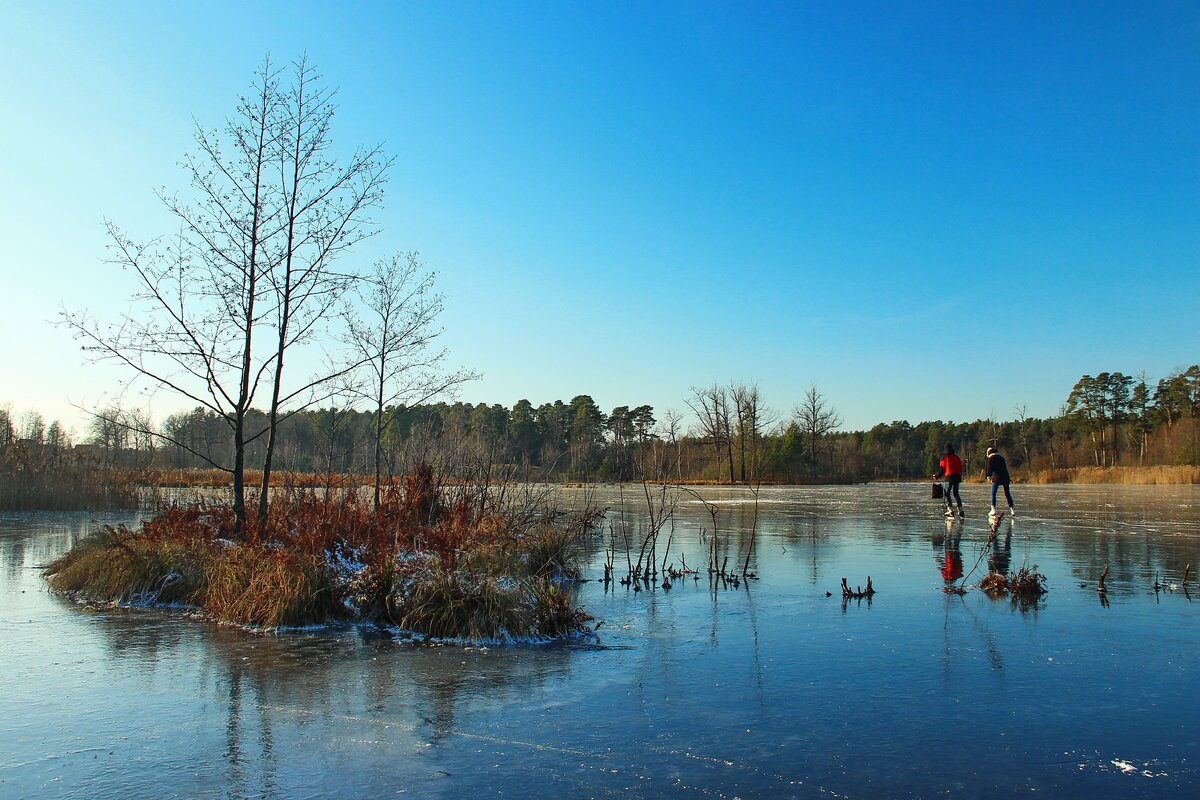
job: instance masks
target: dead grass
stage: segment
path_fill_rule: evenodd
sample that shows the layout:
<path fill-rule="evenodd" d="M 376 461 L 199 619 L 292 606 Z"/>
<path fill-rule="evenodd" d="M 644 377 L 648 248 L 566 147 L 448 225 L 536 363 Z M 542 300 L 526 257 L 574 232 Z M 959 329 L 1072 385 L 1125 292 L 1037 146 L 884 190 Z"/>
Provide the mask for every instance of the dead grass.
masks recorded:
<path fill-rule="evenodd" d="M 547 579 L 534 579 L 523 581 L 435 569 L 426 577 L 398 590 L 389 600 L 390 617 L 403 629 L 435 637 L 477 640 L 508 640 L 520 638 L 558 638 L 579 631 L 590 617 L 572 606 L 569 591 Z"/>
<path fill-rule="evenodd" d="M 569 591 L 550 579 L 538 579 L 529 582 L 526 587 L 532 598 L 532 630 L 538 635 L 550 637 L 563 637 L 580 630 L 592 617 L 573 606 Z"/>
<path fill-rule="evenodd" d="M 510 570 L 544 579 L 562 576 L 577 577 L 578 573 L 572 564 L 569 557 L 580 535 L 580 529 L 570 526 L 543 523 L 534 526 L 509 543 L 506 555 L 517 558 L 521 564 L 512 566 Z"/>
<path fill-rule="evenodd" d="M 1001 573 L 991 572 L 978 584 L 979 588 L 990 595 L 997 596 L 1001 596 L 1008 593 L 1008 580 L 1007 576 Z"/>
<path fill-rule="evenodd" d="M 52 590 L 74 595 L 84 601 L 149 603 L 154 604 L 191 604 L 197 591 L 203 584 L 202 564 L 207 560 L 195 543 L 182 540 L 166 541 L 135 536 L 129 529 L 106 526 L 91 534 L 72 550 L 45 569 Z"/>
<path fill-rule="evenodd" d="M 230 473 L 215 469 L 191 468 L 150 468 L 139 473 L 139 481 L 145 484 L 167 488 L 227 488 L 231 482 Z M 276 471 L 271 476 L 270 486 L 274 488 L 324 488 L 331 485 L 336 488 L 371 485 L 374 477 L 367 475 L 343 474 L 330 475 L 325 473 Z M 246 470 L 245 479 L 248 486 L 260 486 L 262 477 L 261 470 Z"/>
<path fill-rule="evenodd" d="M 1014 603 L 1028 604 L 1035 601 L 1048 591 L 1045 587 L 1046 577 L 1037 571 L 1037 564 L 1030 567 L 1021 567 L 1017 572 L 1006 575 L 994 572 L 990 573 L 978 584 L 980 589 L 993 597 L 1010 596 Z"/>
<path fill-rule="evenodd" d="M 391 606 L 392 617 L 401 628 L 430 636 L 479 640 L 493 640 L 529 634 L 519 593 L 512 588 L 505 588 L 497 578 L 480 578 L 439 569 L 433 571 L 428 578 L 413 585 L 409 591 L 395 594 Z"/>
<path fill-rule="evenodd" d="M 47 510 L 68 509 L 135 508 L 139 506 L 141 481 L 137 472 L 111 468 L 87 461 L 76 461 L 47 448 L 17 444 L 0 450 L 0 510 Z"/>
<path fill-rule="evenodd" d="M 1200 467 L 1192 466 L 1161 465 L 1159 466 L 1085 467 L 1045 470 L 1033 473 L 1027 477 L 1026 482 L 1033 484 L 1071 483 L 1078 484 L 1170 485 L 1185 485 L 1200 484 Z"/>
<path fill-rule="evenodd" d="M 333 591 L 331 570 L 324 560 L 303 552 L 289 552 L 257 545 L 227 548 L 223 556 L 206 561 L 203 589 L 197 593 L 197 605 L 210 615 L 222 621 L 259 628 L 272 628 L 321 624 L 337 616 L 340 609 Z"/>

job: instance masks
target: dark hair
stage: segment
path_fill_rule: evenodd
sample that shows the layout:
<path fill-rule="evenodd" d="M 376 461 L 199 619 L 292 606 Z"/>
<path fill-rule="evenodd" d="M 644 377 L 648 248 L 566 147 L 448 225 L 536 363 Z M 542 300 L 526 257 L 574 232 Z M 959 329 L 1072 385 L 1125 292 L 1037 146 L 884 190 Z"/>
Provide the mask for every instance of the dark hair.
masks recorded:
<path fill-rule="evenodd" d="M 952 444 L 947 443 L 945 446 L 945 454 L 955 454 L 955 450 Z"/>

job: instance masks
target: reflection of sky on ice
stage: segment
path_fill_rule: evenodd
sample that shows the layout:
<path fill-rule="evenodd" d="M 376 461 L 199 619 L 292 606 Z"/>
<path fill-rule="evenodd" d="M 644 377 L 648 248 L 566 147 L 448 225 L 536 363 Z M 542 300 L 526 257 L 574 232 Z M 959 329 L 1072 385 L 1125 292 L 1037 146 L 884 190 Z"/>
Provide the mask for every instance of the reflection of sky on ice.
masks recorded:
<path fill-rule="evenodd" d="M 928 796 L 952 792 L 989 798 L 1030 791 L 1098 797 L 1174 795 L 1196 782 L 1196 606 L 1183 591 L 1154 593 L 1156 574 L 1178 584 L 1186 563 L 1200 564 L 1200 490 L 1190 487 L 1015 487 L 1018 516 L 997 528 L 1001 552 L 983 552 L 989 535 L 984 486 L 965 487 L 966 521 L 947 524 L 926 485 L 762 489 L 757 506 L 757 540 L 749 588 L 710 591 L 706 577 L 677 579 L 669 592 L 581 583 L 581 603 L 602 622 L 596 641 L 536 648 L 414 647 L 357 630 L 266 636 L 181 619 L 178 613 L 135 610 L 87 612 L 46 594 L 35 570 L 88 529 L 86 514 L 0 515 L 0 635 L 7 689 L 0 704 L 0 795 L 17 797 L 308 796 L 631 796 Z M 962 596 L 943 593 L 945 564 L 956 551 L 973 584 L 998 557 L 1045 572 L 1050 593 L 1024 611 L 973 590 Z M 594 500 L 610 508 L 603 531 L 589 541 L 585 577 L 596 578 L 612 535 L 627 526 L 635 556 L 648 520 L 642 487 L 599 487 Z M 714 523 L 702 502 L 683 494 L 659 545 L 672 538 L 666 561 L 704 568 Z M 748 490 L 704 489 L 699 493 L 716 506 L 720 557 L 741 565 L 756 515 Z M 838 583 L 864 584 L 868 573 L 879 592 L 873 601 L 841 601 Z M 1107 563 L 1110 608 L 1100 607 L 1094 582 Z M 579 502 L 579 490 L 564 490 L 564 503 Z M 614 559 L 623 572 L 624 544 Z"/>

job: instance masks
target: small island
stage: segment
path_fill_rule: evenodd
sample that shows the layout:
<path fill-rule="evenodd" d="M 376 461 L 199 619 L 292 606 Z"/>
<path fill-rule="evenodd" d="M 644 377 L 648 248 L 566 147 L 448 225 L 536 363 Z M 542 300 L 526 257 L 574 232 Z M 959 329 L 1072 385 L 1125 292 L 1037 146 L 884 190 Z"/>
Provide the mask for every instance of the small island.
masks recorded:
<path fill-rule="evenodd" d="M 426 466 L 384 488 L 377 504 L 358 486 L 333 491 L 281 490 L 265 520 L 252 519 L 239 530 L 230 503 L 198 501 L 171 505 L 136 527 L 105 525 L 44 569 L 51 589 L 81 603 L 184 608 L 205 619 L 261 630 L 295 629 L 344 621 L 386 627 L 402 635 L 477 642 L 546 641 L 581 634 L 590 617 L 573 605 L 570 587 L 577 574 L 567 558 L 568 546 L 586 531 L 592 518 L 586 513 L 560 514 L 539 495 L 526 495 L 517 503 L 483 485 L 440 485 Z"/>

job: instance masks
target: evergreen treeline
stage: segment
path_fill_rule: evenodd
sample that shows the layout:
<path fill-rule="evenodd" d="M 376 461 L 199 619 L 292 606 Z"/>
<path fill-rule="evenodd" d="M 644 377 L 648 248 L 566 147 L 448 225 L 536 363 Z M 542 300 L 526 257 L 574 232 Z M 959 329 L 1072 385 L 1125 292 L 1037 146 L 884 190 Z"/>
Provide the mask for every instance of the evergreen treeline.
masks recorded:
<path fill-rule="evenodd" d="M 424 460 L 451 473 L 460 468 L 505 467 L 525 478 L 551 480 L 705 480 L 721 482 L 834 482 L 918 478 L 933 474 L 945 443 L 954 442 L 970 474 L 981 467 L 985 447 L 998 446 L 1014 469 L 1026 472 L 1087 466 L 1200 464 L 1200 366 L 1193 366 L 1154 384 L 1116 372 L 1082 377 L 1068 393 L 1060 416 L 1044 419 L 1017 414 L 1011 421 L 881 423 L 865 431 L 838 431 L 833 407 L 813 388 L 787 418 L 780 420 L 762 406 L 756 388 L 737 385 L 694 389 L 688 401 L 696 420 L 685 429 L 681 414 L 669 410 L 658 417 L 651 406 L 620 406 L 605 413 L 588 394 L 536 406 L 523 399 L 510 408 L 498 404 L 438 403 L 388 408 L 384 413 L 383 451 L 387 473 L 400 474 Z M 199 409 L 169 416 L 159 428 L 172 445 L 130 432 L 146 428 L 145 418 L 120 425 L 121 413 L 109 412 L 98 418 L 90 433 L 89 455 L 104 463 L 132 467 L 203 468 L 226 457 L 233 440 L 225 418 Z M 373 468 L 375 413 L 332 407 L 299 412 L 281 421 L 276 443 L 278 464 L 290 471 L 315 473 L 370 473 Z M 247 430 L 265 429 L 268 419 L 254 410 L 247 415 Z M 0 443 L 18 439 L 6 412 Z M 247 459 L 258 459 L 265 444 L 261 439 L 248 443 Z"/>

